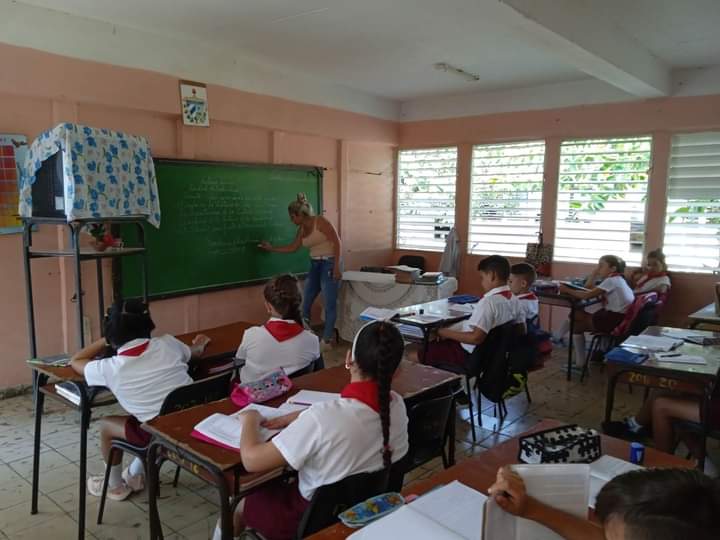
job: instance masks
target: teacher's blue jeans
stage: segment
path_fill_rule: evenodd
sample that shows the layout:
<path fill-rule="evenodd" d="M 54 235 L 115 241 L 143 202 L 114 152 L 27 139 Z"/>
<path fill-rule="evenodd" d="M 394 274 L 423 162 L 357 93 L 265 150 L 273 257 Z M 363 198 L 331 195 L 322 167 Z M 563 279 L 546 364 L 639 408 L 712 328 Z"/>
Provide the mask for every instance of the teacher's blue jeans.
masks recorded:
<path fill-rule="evenodd" d="M 324 341 L 329 342 L 333 339 L 336 319 L 337 315 L 337 294 L 339 285 L 339 281 L 333 280 L 334 258 L 328 259 L 311 259 L 311 266 L 305 281 L 303 304 L 303 318 L 309 321 L 311 316 L 311 309 L 314 301 L 320 292 L 322 292 L 324 300 L 325 323 L 322 338 Z"/>

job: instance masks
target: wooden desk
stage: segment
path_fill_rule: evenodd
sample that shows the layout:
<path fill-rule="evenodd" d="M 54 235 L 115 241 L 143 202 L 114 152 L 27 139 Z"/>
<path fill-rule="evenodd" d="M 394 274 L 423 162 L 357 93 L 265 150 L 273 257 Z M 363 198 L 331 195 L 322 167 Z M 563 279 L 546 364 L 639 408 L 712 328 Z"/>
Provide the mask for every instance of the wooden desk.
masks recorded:
<path fill-rule="evenodd" d="M 228 477 L 235 479 L 235 495 L 242 498 L 263 482 L 282 474 L 282 469 L 262 475 L 246 473 L 243 469 L 240 454 L 199 441 L 191 436 L 191 431 L 196 424 L 211 414 L 218 412 L 230 415 L 240 409 L 227 399 L 155 418 L 142 426 L 154 436 L 148 455 L 148 493 L 150 508 L 151 538 L 157 538 L 160 531 L 160 522 L 157 508 L 158 460 L 170 460 L 217 487 L 220 493 L 221 521 L 224 539 L 232 539 L 232 521 Z M 453 392 L 460 385 L 461 377 L 448 372 L 403 360 L 393 380 L 392 388 L 401 395 L 409 406 L 422 400 Z M 350 379 L 343 365 L 306 375 L 293 380 L 294 388 L 290 393 L 267 404 L 271 406 L 277 406 L 301 389 L 339 393 Z M 454 458 L 454 421 L 451 426 L 449 455 Z"/>
<path fill-rule="evenodd" d="M 38 510 L 39 472 L 40 447 L 45 396 L 58 401 L 72 409 L 78 410 L 80 417 L 80 442 L 78 496 L 79 507 L 78 514 L 78 537 L 83 540 L 85 527 L 86 495 L 87 431 L 90 423 L 92 409 L 114 403 L 116 400 L 105 400 L 100 403 L 91 403 L 84 384 L 78 384 L 81 399 L 80 404 L 75 404 L 56 393 L 55 383 L 67 381 L 79 383 L 84 383 L 84 377 L 78 374 L 69 366 L 61 367 L 32 363 L 27 364 L 33 370 L 35 415 L 31 501 L 31 514 L 36 514 Z M 245 331 L 252 324 L 245 322 L 238 322 L 230 324 L 177 336 L 178 339 L 189 345 L 199 332 L 211 337 L 211 341 L 201 358 L 210 361 L 234 355 Z"/>
<path fill-rule="evenodd" d="M 411 483 L 403 489 L 403 494 L 422 494 L 439 485 L 446 484 L 456 480 L 484 494 L 495 481 L 497 471 L 501 466 L 517 463 L 518 449 L 518 438 L 513 438 L 477 456 L 464 460 L 457 465 L 441 471 L 426 480 Z M 678 468 L 693 468 L 693 462 L 646 447 L 644 465 L 648 467 Z M 630 443 L 601 434 L 603 454 L 627 460 L 630 452 Z M 339 523 L 309 537 L 310 540 L 337 540 L 346 538 L 355 531 Z M 563 425 L 563 423 L 553 420 L 543 420 L 526 433 L 530 433 Z"/>
<path fill-rule="evenodd" d="M 650 359 L 638 365 L 607 361 L 606 366 L 608 381 L 606 396 L 605 422 L 610 421 L 614 404 L 615 387 L 619 383 L 626 383 L 634 385 L 700 395 L 706 386 L 714 381 L 720 367 L 720 347 L 714 346 L 703 346 L 686 343 L 677 349 L 679 353 L 706 357 L 707 365 L 697 365 L 666 362 L 660 362 Z M 660 336 L 667 327 L 652 326 L 646 329 L 642 334 Z M 710 332 L 694 329 L 693 334 L 719 337 L 719 333 Z"/>
<path fill-rule="evenodd" d="M 577 299 L 569 295 L 540 290 L 536 290 L 535 293 L 540 304 L 568 308 L 570 311 L 570 319 L 569 336 L 566 377 L 569 382 L 571 380 L 573 356 L 573 338 L 575 313 L 577 309 L 581 309 L 598 302 L 596 301 L 586 301 Z"/>
<path fill-rule="evenodd" d="M 420 328 L 423 334 L 422 343 L 423 347 L 426 352 L 429 344 L 429 338 L 432 331 L 439 328 L 449 326 L 456 323 L 470 318 L 471 313 L 457 310 L 453 308 L 453 304 L 449 303 L 447 299 L 443 299 L 434 301 L 410 306 L 399 309 L 397 318 L 393 320 L 401 324 Z M 423 319 L 423 314 L 440 318 L 438 320 L 429 322 Z"/>
<path fill-rule="evenodd" d="M 720 315 L 717 314 L 715 310 L 715 304 L 713 302 L 688 316 L 690 328 L 695 328 L 700 324 L 709 324 L 717 326 L 720 326 Z"/>

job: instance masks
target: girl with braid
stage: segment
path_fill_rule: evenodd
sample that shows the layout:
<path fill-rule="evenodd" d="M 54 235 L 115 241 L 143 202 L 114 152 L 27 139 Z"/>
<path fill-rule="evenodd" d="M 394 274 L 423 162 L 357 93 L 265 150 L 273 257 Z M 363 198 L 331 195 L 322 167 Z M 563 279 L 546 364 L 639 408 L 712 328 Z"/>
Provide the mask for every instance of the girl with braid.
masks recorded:
<path fill-rule="evenodd" d="M 297 482 L 278 480 L 267 484 L 241 501 L 235 514 L 235 534 L 239 534 L 247 525 L 269 540 L 282 540 L 294 538 L 301 518 L 318 488 L 359 473 L 379 471 L 404 457 L 408 449 L 407 413 L 402 397 L 391 390 L 391 381 L 403 355 L 403 340 L 395 325 L 382 321 L 374 321 L 363 327 L 356 336 L 351 352 L 347 353 L 345 365 L 351 380 L 342 391 L 339 399 L 316 404 L 307 409 L 266 422 L 256 411 L 245 412 L 240 417 L 244 422 L 240 444 L 243 465 L 248 472 L 265 472 L 288 465 L 298 472 Z M 283 430 L 269 442 L 263 442 L 259 435 L 259 426 Z M 220 538 L 220 530 L 216 527 L 215 538 Z"/>
<path fill-rule="evenodd" d="M 289 375 L 305 368 L 320 357 L 319 338 L 304 328 L 301 312 L 302 297 L 299 291 L 297 279 L 288 273 L 274 278 L 267 283 L 264 289 L 264 305 L 270 317 L 264 325 L 250 328 L 245 331 L 241 344 L 236 354 L 236 358 L 246 361 L 240 373 L 241 382 L 250 382 L 258 380 L 281 367 Z"/>

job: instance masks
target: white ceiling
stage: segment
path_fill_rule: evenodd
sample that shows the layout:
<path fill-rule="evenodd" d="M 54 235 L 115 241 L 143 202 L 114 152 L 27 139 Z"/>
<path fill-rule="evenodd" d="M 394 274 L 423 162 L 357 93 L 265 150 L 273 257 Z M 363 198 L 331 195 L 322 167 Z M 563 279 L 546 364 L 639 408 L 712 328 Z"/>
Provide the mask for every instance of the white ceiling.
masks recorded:
<path fill-rule="evenodd" d="M 489 92 L 585 80 L 591 71 L 584 72 L 558 52 L 519 18 L 508 17 L 507 2 L 523 4 L 523 0 L 320 0 L 22 0 L 18 3 L 36 6 L 183 41 L 201 48 L 221 50 L 230 57 L 249 59 L 285 73 L 302 74 L 313 79 L 388 100 L 403 102 L 446 95 Z M 610 31 L 603 38 L 612 41 L 621 32 L 649 56 L 658 58 L 658 65 L 670 68 L 701 67 L 720 63 L 720 0 L 542 0 L 544 5 L 560 9 L 569 2 L 581 3 L 586 13 L 608 22 Z M 435 62 L 448 62 L 481 76 L 476 83 L 432 69 Z"/>

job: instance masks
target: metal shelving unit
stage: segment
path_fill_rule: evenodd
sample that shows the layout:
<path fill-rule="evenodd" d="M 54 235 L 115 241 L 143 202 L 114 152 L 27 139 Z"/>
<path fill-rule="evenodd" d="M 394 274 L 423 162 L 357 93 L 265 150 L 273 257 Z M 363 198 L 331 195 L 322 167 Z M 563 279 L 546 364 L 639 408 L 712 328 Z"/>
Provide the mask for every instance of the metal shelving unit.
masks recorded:
<path fill-rule="evenodd" d="M 143 298 L 147 303 L 148 297 L 147 256 L 144 226 L 147 219 L 143 216 L 131 216 L 119 218 L 97 218 L 85 219 L 68 222 L 63 218 L 51 218 L 43 217 L 23 218 L 23 248 L 26 288 L 26 296 L 28 308 L 28 321 L 30 354 L 33 359 L 37 354 L 31 260 L 39 258 L 74 258 L 75 295 L 77 307 L 78 337 L 78 345 L 81 349 L 85 344 L 83 329 L 83 319 L 85 311 L 83 301 L 81 262 L 94 260 L 96 264 L 98 291 L 98 313 L 101 321 L 105 312 L 104 300 L 104 287 L 102 271 L 102 259 L 110 258 L 115 259 L 127 256 L 141 256 L 143 261 L 142 267 L 143 277 Z M 90 223 L 102 223 L 110 225 L 133 224 L 137 226 L 140 247 L 122 248 L 109 248 L 105 251 L 95 251 L 80 248 L 80 235 L 82 228 Z M 70 249 L 61 250 L 33 249 L 33 228 L 42 225 L 68 226 Z"/>

